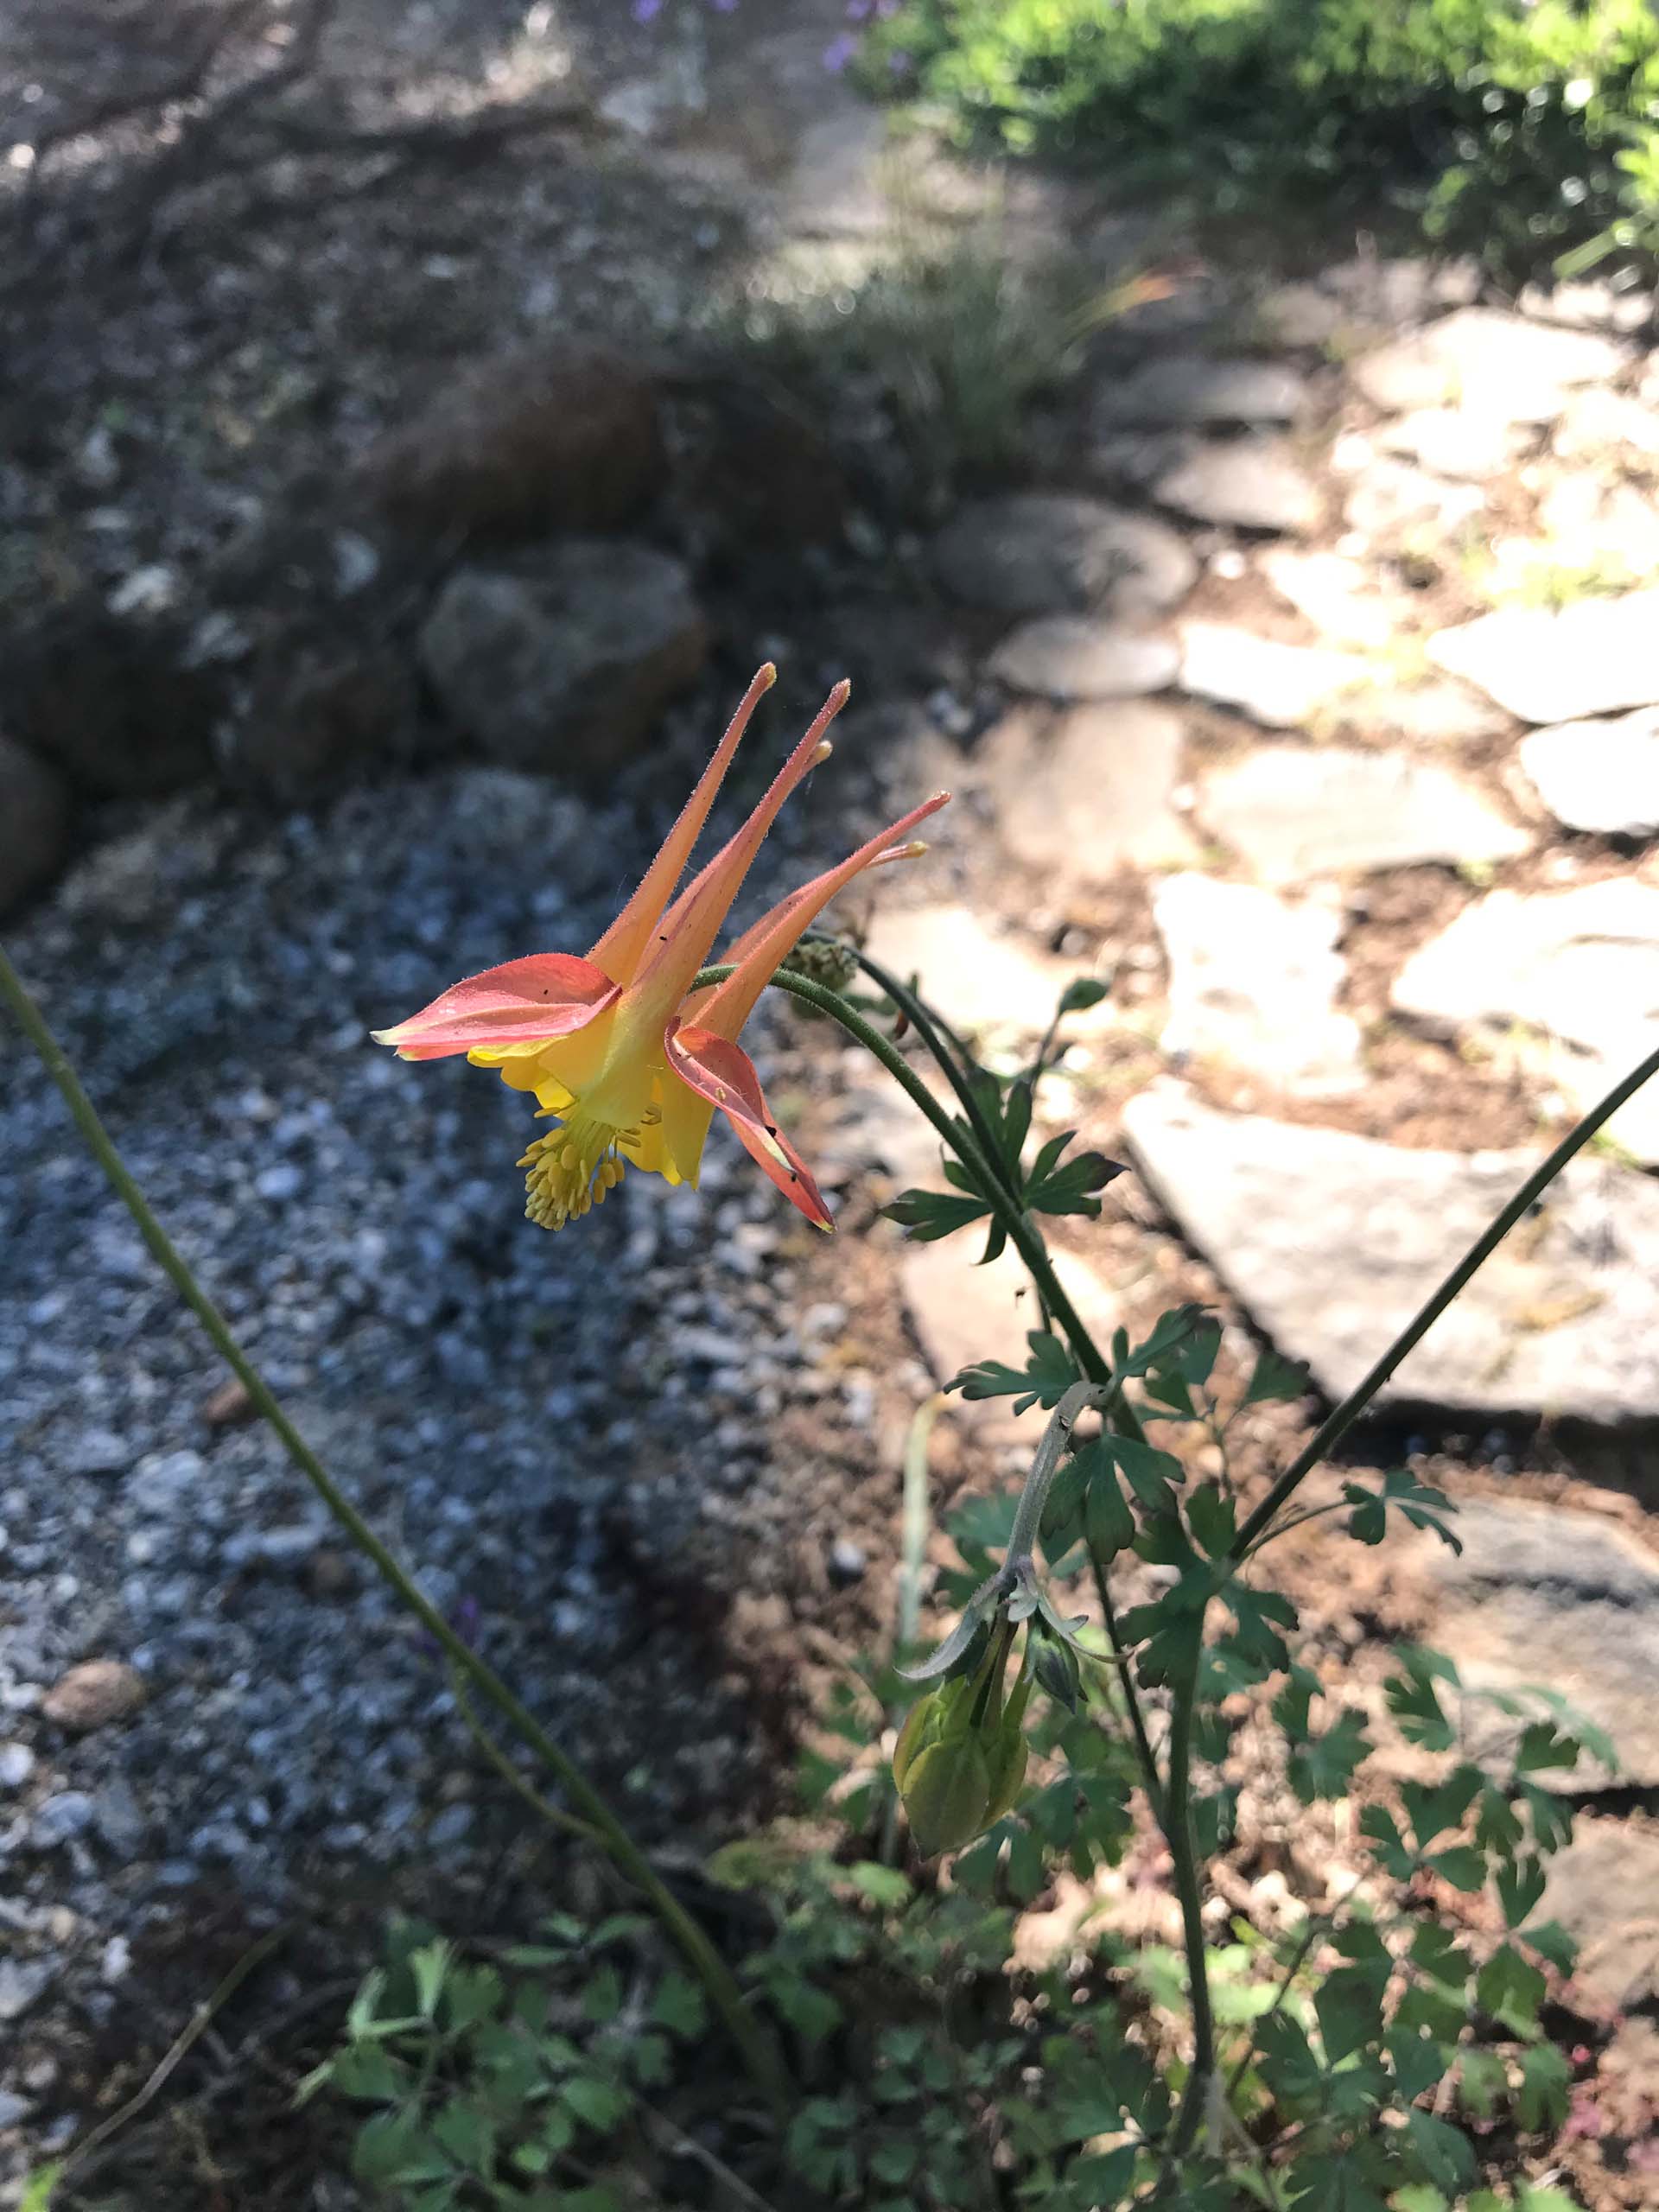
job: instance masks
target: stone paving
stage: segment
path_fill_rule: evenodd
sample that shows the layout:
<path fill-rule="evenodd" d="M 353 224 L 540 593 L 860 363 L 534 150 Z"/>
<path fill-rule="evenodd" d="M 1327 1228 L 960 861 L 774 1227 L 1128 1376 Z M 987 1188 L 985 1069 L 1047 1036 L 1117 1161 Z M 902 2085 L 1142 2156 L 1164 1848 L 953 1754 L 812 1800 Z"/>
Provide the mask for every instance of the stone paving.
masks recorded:
<path fill-rule="evenodd" d="M 1451 1149 L 1429 1152 L 1307 1126 L 1313 1103 L 1364 1089 L 1379 1037 L 1391 1033 L 1529 1085 L 1541 1147 L 1652 1047 L 1659 1008 L 1659 880 L 1649 845 L 1659 821 L 1659 353 L 1625 295 L 1573 291 L 1575 327 L 1479 300 L 1471 272 L 1401 263 L 1336 268 L 1147 359 L 1092 400 L 1096 471 L 1112 495 L 1033 491 L 959 508 L 934 541 L 935 575 L 958 604 L 1009 622 L 980 666 L 993 706 L 957 769 L 1022 889 L 1042 886 L 1034 908 L 1001 895 L 1006 933 L 945 917 L 916 964 L 946 999 L 1013 991 L 1022 935 L 1033 1018 L 1046 1008 L 1052 961 L 1036 957 L 1033 930 L 1086 946 L 1102 906 L 1140 882 L 1149 899 L 1156 969 L 1135 1021 L 1185 1089 L 1130 1100 L 1124 1137 L 1183 1235 L 1213 1262 L 1251 1319 L 1337 1391 L 1353 1382 L 1397 1303 L 1402 1315 L 1532 1155 L 1484 1154 L 1478 1120 Z M 1611 1152 L 1567 1188 L 1542 1246 L 1400 1378 L 1406 1396 L 1463 1414 L 1573 1414 L 1606 1423 L 1659 1414 L 1659 1370 L 1640 1348 L 1654 1320 L 1637 1224 L 1659 1212 L 1641 1166 L 1659 1162 L 1659 1096 L 1627 1106 L 1608 1132 Z M 1397 876 L 1434 870 L 1441 921 L 1392 949 L 1380 999 L 1368 916 Z M 888 949 L 927 939 L 925 914 L 881 922 Z M 1298 340 L 1236 351 L 1239 325 Z M 1255 1115 L 1218 1111 L 1245 1077 Z"/>

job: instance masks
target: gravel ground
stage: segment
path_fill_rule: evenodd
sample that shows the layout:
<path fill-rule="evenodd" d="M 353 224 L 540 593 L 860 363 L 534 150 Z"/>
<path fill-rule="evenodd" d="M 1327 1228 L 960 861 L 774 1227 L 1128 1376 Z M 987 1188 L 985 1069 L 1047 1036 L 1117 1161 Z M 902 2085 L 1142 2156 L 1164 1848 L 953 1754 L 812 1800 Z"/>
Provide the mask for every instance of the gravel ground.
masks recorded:
<path fill-rule="evenodd" d="M 632 806 L 590 811 L 542 782 L 465 768 L 350 796 L 327 813 L 259 825 L 188 799 L 131 817 L 12 938 L 12 948 L 158 1211 L 307 1433 L 440 1605 L 476 1622 L 482 1649 L 650 1834 L 715 1821 L 754 1777 L 762 1746 L 721 1639 L 732 1593 L 757 1588 L 753 1536 L 779 1502 L 766 1439 L 791 1397 L 855 1427 L 871 1418 L 869 1382 L 815 1368 L 788 1319 L 794 1219 L 733 1147 L 713 1141 L 702 1196 L 640 1179 L 556 1243 L 519 1217 L 524 1103 L 460 1065 L 410 1069 L 366 1045 L 366 1027 L 412 1009 L 453 977 L 520 950 L 590 943 L 649 847 Z M 422 1853 L 448 1872 L 489 1847 L 489 1821 L 435 1659 L 332 1531 L 264 1428 L 207 1415 L 225 1375 L 83 1154 L 33 1057 L 15 1043 L 0 1073 L 10 1168 L 0 1191 L 0 1420 L 10 1441 L 0 1480 L 0 1916 L 16 1946 L 0 1974 L 0 2014 L 39 2030 L 64 1999 L 94 2022 L 111 2007 L 134 1944 L 204 1891 L 242 1897 L 257 1921 L 348 1872 L 359 1886 Z M 70 1668 L 92 1658 L 130 1663 L 148 1694 L 136 1718 L 78 1735 L 54 1725 L 42 1703 Z M 767 861 L 756 897 L 825 858 L 844 834 L 810 795 Z M 658 828 L 704 741 L 687 723 L 678 758 L 644 771 Z M 761 1043 L 775 1098 L 787 1091 L 791 1056 Z M 39 2065 L 0 2093 L 46 2088 Z"/>

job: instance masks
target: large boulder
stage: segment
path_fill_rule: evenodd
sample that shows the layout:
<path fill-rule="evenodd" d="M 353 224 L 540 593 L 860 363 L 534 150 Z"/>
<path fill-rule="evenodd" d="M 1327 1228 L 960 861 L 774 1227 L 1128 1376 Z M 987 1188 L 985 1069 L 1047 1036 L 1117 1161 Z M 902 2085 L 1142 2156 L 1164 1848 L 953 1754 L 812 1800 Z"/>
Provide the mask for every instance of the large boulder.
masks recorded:
<path fill-rule="evenodd" d="M 667 469 L 653 379 L 621 355 L 575 341 L 514 351 L 477 363 L 408 423 L 380 439 L 362 465 L 365 485 L 385 517 L 411 532 L 439 538 L 530 537 L 550 531 L 593 531 L 621 528 L 635 518 L 663 487 Z"/>
<path fill-rule="evenodd" d="M 71 808 L 67 786 L 54 769 L 13 740 L 0 734 L 0 915 L 9 912 L 53 877 L 62 861 L 68 839 Z"/>
<path fill-rule="evenodd" d="M 289 804 L 327 791 L 364 772 L 372 763 L 408 753 L 418 713 L 418 684 L 404 655 L 389 645 L 359 647 L 342 637 L 286 641 L 262 658 L 254 672 L 245 709 L 224 741 L 223 766 L 227 779 Z"/>
<path fill-rule="evenodd" d="M 451 575 L 421 632 L 422 663 L 449 717 L 488 757 L 506 766 L 556 772 L 587 782 L 599 779 L 643 748 L 668 701 L 695 680 L 707 656 L 708 630 L 683 564 L 654 549 L 625 541 L 572 538 L 531 556 L 491 566 L 467 565 Z"/>
<path fill-rule="evenodd" d="M 211 671 L 187 666 L 183 639 L 166 624 L 118 618 L 91 597 L 55 610 L 29 632 L 7 645 L 0 696 L 8 727 L 31 751 L 58 766 L 73 785 L 92 798 L 157 796 L 207 778 L 213 769 L 212 732 L 224 703 L 224 685 Z"/>

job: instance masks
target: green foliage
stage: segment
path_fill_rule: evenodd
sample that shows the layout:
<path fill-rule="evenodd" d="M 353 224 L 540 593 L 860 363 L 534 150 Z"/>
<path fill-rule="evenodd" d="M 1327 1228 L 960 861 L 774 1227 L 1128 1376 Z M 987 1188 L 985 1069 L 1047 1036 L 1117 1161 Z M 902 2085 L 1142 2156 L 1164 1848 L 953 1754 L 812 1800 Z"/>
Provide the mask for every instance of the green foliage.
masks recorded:
<path fill-rule="evenodd" d="M 908 0 L 867 48 L 871 81 L 911 87 L 965 135 L 1184 178 L 1224 211 L 1258 194 L 1318 188 L 1323 205 L 1345 193 L 1357 204 L 1389 192 L 1437 237 L 1467 245 L 1514 271 L 1567 254 L 1580 268 L 1613 251 L 1659 245 L 1659 16 L 1648 0 Z"/>

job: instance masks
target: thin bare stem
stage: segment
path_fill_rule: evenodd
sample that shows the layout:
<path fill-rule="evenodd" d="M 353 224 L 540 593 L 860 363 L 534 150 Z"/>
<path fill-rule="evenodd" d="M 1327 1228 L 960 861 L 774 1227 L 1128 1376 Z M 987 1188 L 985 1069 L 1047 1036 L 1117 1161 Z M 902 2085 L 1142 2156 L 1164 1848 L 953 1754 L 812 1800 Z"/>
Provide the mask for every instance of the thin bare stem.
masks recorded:
<path fill-rule="evenodd" d="M 412 1616 L 419 1620 L 454 1666 L 554 1774 L 619 1870 L 645 1895 L 705 1989 L 757 2082 L 781 2113 L 786 2104 L 786 2082 L 779 2054 L 750 2010 L 733 1975 L 708 1936 L 671 1892 L 605 1801 L 507 1686 L 462 1639 L 345 1495 L 291 1421 L 164 1230 L 123 1160 L 42 1014 L 0 947 L 0 989 L 64 1099 L 73 1120 L 163 1271 L 334 1519 Z"/>
<path fill-rule="evenodd" d="M 1473 1243 L 1351 1392 L 1332 1412 L 1305 1447 L 1237 1530 L 1230 1554 L 1242 1560 L 1310 1471 L 1334 1449 L 1395 1371 L 1556 1177 L 1604 1123 L 1659 1070 L 1659 1051 L 1656 1051 L 1611 1090 L 1549 1153 Z"/>

